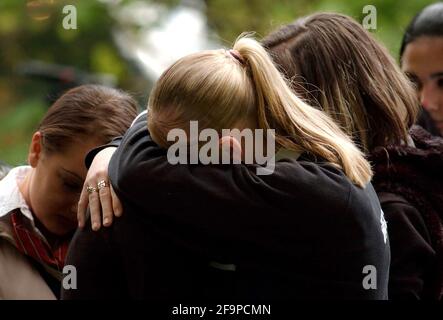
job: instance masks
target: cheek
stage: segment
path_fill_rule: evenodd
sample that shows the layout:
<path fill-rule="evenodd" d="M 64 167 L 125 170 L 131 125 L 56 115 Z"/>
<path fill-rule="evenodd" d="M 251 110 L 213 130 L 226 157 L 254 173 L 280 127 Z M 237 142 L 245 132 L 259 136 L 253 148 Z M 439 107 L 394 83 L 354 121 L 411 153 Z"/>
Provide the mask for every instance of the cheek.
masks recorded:
<path fill-rule="evenodd" d="M 73 195 L 63 190 L 63 187 L 58 180 L 53 178 L 51 179 L 49 175 L 40 179 L 35 179 L 36 182 L 33 187 L 33 191 L 31 194 L 31 200 L 34 212 L 39 218 L 52 218 L 50 217 L 56 214 L 65 213 L 72 211 L 72 207 L 78 200 L 79 195 Z"/>
<path fill-rule="evenodd" d="M 34 212 L 40 220 L 49 218 L 59 210 L 60 206 L 60 199 L 59 195 L 50 183 L 48 183 L 47 179 L 42 179 L 35 184 L 33 189 L 31 193 L 31 201 Z"/>
<path fill-rule="evenodd" d="M 63 191 L 51 184 L 47 184 L 42 181 L 39 183 L 40 187 L 33 197 L 33 207 L 34 215 L 45 228 L 50 232 L 56 235 L 62 236 L 72 231 L 77 227 L 76 210 L 76 205 L 78 201 L 78 196 Z"/>

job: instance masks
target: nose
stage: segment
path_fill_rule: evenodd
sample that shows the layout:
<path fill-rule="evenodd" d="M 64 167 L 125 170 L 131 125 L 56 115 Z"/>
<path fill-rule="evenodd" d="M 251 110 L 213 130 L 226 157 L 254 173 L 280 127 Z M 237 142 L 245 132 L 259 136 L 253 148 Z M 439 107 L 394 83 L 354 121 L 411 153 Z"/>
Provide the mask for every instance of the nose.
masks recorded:
<path fill-rule="evenodd" d="M 425 85 L 424 85 L 422 90 L 420 94 L 420 100 L 421 104 L 424 108 L 426 110 L 429 112 L 437 111 L 439 108 L 439 96 L 437 90 L 430 85 L 431 84 L 427 84 Z"/>

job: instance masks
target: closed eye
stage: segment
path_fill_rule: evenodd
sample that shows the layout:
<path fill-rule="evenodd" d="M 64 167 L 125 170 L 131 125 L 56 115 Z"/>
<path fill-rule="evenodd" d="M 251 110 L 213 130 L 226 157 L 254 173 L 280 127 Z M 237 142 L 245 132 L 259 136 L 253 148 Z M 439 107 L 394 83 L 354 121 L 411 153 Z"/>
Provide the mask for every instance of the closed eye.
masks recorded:
<path fill-rule="evenodd" d="M 73 193 L 80 193 L 81 191 L 81 186 L 79 184 L 64 180 L 63 183 L 63 185 L 66 191 Z"/>

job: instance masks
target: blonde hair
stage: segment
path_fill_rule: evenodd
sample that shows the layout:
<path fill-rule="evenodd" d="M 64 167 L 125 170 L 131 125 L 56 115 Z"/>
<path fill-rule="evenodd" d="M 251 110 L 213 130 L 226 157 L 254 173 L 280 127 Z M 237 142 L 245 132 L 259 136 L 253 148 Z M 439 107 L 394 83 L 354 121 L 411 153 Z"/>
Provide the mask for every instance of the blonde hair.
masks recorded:
<path fill-rule="evenodd" d="M 352 142 L 350 138 L 324 113 L 306 104 L 292 92 L 287 82 L 274 65 L 269 55 L 260 44 L 249 36 L 243 36 L 238 38 L 233 47 L 234 53 L 224 50 L 205 51 L 187 56 L 177 61 L 160 77 L 151 94 L 148 104 L 149 114 L 148 125 L 152 135 L 160 145 L 167 146 L 171 143 L 166 140 L 167 133 L 174 128 L 187 128 L 191 120 L 199 120 L 199 129 L 210 128 L 220 131 L 224 128 L 233 128 L 240 124 L 255 128 L 275 130 L 275 140 L 277 147 L 285 148 L 299 152 L 307 152 L 341 168 L 347 176 L 354 184 L 363 187 L 371 180 L 372 174 L 370 165 L 361 152 Z"/>

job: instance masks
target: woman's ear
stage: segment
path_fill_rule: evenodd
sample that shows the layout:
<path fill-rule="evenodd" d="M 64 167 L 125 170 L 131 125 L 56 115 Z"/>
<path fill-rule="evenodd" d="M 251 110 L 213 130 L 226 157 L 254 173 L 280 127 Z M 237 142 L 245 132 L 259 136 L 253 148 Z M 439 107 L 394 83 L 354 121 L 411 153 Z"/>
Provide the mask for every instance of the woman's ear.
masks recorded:
<path fill-rule="evenodd" d="M 35 168 L 37 166 L 39 159 L 40 161 L 42 150 L 42 137 L 41 133 L 38 131 L 33 134 L 33 135 L 29 149 L 28 158 L 28 162 L 31 167 Z"/>
<path fill-rule="evenodd" d="M 225 152 L 230 154 L 230 159 L 234 160 L 239 163 L 242 161 L 242 148 L 241 144 L 235 137 L 231 136 L 224 136 L 219 139 L 219 142 L 220 148 L 223 153 Z"/>

